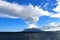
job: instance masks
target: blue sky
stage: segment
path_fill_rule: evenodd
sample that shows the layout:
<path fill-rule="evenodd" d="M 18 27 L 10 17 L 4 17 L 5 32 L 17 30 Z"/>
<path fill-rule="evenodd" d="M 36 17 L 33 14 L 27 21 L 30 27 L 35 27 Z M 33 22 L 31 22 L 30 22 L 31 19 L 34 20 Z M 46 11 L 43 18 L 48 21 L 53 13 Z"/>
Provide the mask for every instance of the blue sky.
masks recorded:
<path fill-rule="evenodd" d="M 47 11 L 53 15 L 56 14 L 58 14 L 58 12 L 54 10 L 53 9 L 57 7 L 57 0 L 52 0 L 54 1 L 50 0 L 5 0 L 6 2 L 11 3 L 16 3 L 20 5 L 24 5 L 25 6 L 31 4 L 33 5 L 33 7 L 37 6 L 41 6 L 39 7 L 45 11 Z M 12 18 L 10 18 L 0 17 L 0 31 L 20 31 L 25 29 L 28 25 L 22 18 L 16 18 L 18 19 Z M 40 26 L 45 25 L 45 24 L 48 25 L 51 23 L 59 23 L 60 22 L 60 18 L 59 20 L 60 17 L 55 17 L 45 16 L 44 15 L 39 17 L 39 21 L 36 22 L 36 24 L 40 29 Z M 12 6 L 13 6 L 13 5 L 12 4 Z M 8 8 L 7 7 L 7 9 L 8 9 Z M 2 9 L 2 11 L 3 11 L 3 10 Z M 0 10 L 0 12 L 1 12 L 1 11 Z M 2 14 L 2 16 L 3 16 L 3 15 Z"/>

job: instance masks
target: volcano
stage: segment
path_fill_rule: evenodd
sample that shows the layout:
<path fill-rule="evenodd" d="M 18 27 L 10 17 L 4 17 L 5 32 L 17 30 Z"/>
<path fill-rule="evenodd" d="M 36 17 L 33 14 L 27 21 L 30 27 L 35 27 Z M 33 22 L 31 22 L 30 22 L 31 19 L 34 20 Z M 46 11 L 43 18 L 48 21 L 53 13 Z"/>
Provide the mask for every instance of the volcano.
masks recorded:
<path fill-rule="evenodd" d="M 38 28 L 28 28 L 23 31 L 24 32 L 40 32 L 43 31 Z"/>

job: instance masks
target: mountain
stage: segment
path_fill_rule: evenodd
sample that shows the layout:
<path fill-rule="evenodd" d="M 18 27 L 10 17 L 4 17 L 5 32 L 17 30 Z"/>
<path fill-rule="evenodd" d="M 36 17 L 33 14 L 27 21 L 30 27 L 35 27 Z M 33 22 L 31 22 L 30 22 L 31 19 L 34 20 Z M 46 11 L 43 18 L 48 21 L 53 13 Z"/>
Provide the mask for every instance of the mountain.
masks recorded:
<path fill-rule="evenodd" d="M 43 31 L 37 28 L 28 28 L 23 31 L 24 32 L 40 32 Z"/>

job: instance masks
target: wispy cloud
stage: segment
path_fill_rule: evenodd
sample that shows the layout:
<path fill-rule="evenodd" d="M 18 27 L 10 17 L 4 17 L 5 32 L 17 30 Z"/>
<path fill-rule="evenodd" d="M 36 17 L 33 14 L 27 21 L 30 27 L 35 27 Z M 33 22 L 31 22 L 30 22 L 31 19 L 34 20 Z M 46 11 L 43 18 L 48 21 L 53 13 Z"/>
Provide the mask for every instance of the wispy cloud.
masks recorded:
<path fill-rule="evenodd" d="M 44 29 L 44 31 L 59 31 L 60 29 L 60 27 L 54 27 L 56 28 Z"/>
<path fill-rule="evenodd" d="M 56 27 L 60 25 L 60 23 L 52 22 L 51 23 L 50 21 L 49 26 L 53 26 Z"/>
<path fill-rule="evenodd" d="M 60 1 L 58 0 L 57 0 L 57 4 L 58 4 L 56 8 L 52 9 L 56 12 L 58 13 L 56 14 L 51 15 L 52 18 L 59 18 L 60 20 L 60 8 L 59 10 L 60 6 Z"/>
<path fill-rule="evenodd" d="M 60 23 L 52 22 L 51 21 L 48 25 L 44 26 L 44 29 L 42 30 L 47 31 L 56 31 L 60 30 Z"/>
<path fill-rule="evenodd" d="M 53 18 L 57 18 L 60 19 L 60 13 L 56 13 L 58 14 L 54 14 L 49 17 Z"/>

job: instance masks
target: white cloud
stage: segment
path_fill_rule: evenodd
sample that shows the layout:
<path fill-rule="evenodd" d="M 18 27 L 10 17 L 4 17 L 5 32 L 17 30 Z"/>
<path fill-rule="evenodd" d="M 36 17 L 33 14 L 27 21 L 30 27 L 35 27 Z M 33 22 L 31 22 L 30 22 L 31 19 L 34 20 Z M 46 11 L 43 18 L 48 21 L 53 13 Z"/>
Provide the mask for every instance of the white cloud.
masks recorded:
<path fill-rule="evenodd" d="M 5 18 L 3 17 L 8 18 L 16 19 L 20 17 L 16 17 L 5 14 L 0 14 L 0 18 L 1 17 Z M 2 17 L 2 15 L 3 15 L 3 16 Z"/>
<path fill-rule="evenodd" d="M 30 23 L 33 23 L 35 22 L 38 21 L 40 16 L 50 16 L 51 15 L 51 13 L 49 13 L 48 11 L 45 11 L 42 9 L 40 7 L 36 6 L 34 7 L 33 5 L 30 4 L 25 6 L 25 5 L 19 5 L 15 3 L 10 3 L 5 1 L 0 1 L 0 15 L 3 14 L 2 16 L 0 16 L 0 17 L 4 17 L 4 15 L 10 15 L 5 17 L 9 17 L 10 19 L 11 17 L 15 17 L 15 18 L 18 17 L 24 19 L 25 21 L 29 21 Z M 36 18 L 37 20 L 35 20 Z M 12 16 L 10 17 L 10 16 Z"/>
<path fill-rule="evenodd" d="M 34 24 L 29 24 L 29 27 L 26 28 L 40 28 Z"/>
<path fill-rule="evenodd" d="M 56 27 L 56 28 L 44 29 L 44 31 L 56 31 L 60 30 L 60 27 Z"/>
<path fill-rule="evenodd" d="M 46 25 L 44 29 L 41 30 L 48 31 L 56 31 L 60 30 L 60 23 L 51 22 L 51 24 L 50 22 L 47 26 Z"/>
<path fill-rule="evenodd" d="M 26 5 L 20 5 L 15 3 L 11 3 L 4 1 L 0 1 L 0 17 L 15 18 L 21 18 L 25 20 L 27 22 L 31 23 L 30 26 L 31 24 L 30 28 L 34 27 L 33 26 L 37 27 L 33 24 L 38 21 L 40 16 L 47 16 L 55 18 L 60 18 L 60 11 L 59 6 L 60 8 L 60 3 L 57 4 L 59 4 L 56 8 L 52 9 L 59 13 L 55 14 L 53 14 L 47 11 L 45 11 L 41 8 L 39 6 L 35 6 L 35 8 L 32 4 Z M 50 25 L 57 25 L 54 23 L 50 23 Z M 45 6 L 47 6 L 49 4 L 47 3 Z"/>
<path fill-rule="evenodd" d="M 41 8 L 39 6 L 35 6 L 35 7 L 32 4 L 29 4 L 29 5 L 20 5 L 15 3 L 10 3 L 5 1 L 0 1 L 0 17 L 7 17 L 7 18 L 21 18 L 24 19 L 26 22 L 29 22 L 30 24 L 33 24 L 38 21 L 40 16 L 50 16 L 51 15 L 51 13 L 49 13 L 48 11 L 45 11 Z M 31 26 L 32 26 L 32 25 Z M 31 28 L 32 28 L 32 27 Z"/>
<path fill-rule="evenodd" d="M 59 10 L 60 6 L 60 2 L 59 1 L 57 7 L 53 9 L 54 11 L 59 12 L 60 12 L 60 8 Z"/>
<path fill-rule="evenodd" d="M 60 23 L 51 22 L 50 24 L 49 22 L 49 26 L 56 26 L 60 25 Z"/>
<path fill-rule="evenodd" d="M 60 18 L 60 13 L 56 13 L 58 14 L 54 14 L 49 17 L 56 18 Z"/>
<path fill-rule="evenodd" d="M 59 18 L 60 20 L 60 8 L 59 10 L 60 6 L 60 0 L 57 0 L 57 4 L 58 4 L 56 8 L 52 9 L 56 12 L 58 13 L 56 14 L 54 14 L 49 17 L 55 18 Z"/>
<path fill-rule="evenodd" d="M 56 8 L 52 9 L 55 11 L 59 13 L 60 11 L 59 7 L 60 9 L 60 1 L 58 0 L 57 0 L 57 4 L 58 4 Z"/>
<path fill-rule="evenodd" d="M 57 26 L 56 23 L 53 22 L 48 25 L 54 26 Z"/>

